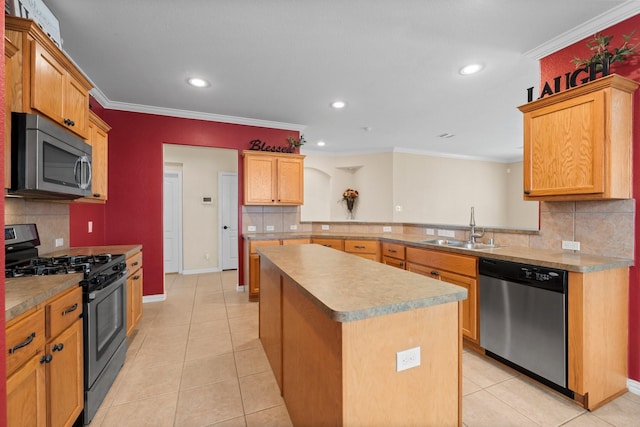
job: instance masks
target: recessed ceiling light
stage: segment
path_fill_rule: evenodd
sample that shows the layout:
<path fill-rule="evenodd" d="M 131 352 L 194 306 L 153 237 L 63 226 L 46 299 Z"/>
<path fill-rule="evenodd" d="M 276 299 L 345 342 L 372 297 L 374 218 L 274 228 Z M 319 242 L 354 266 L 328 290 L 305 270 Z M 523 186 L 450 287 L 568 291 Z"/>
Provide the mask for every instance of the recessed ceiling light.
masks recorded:
<path fill-rule="evenodd" d="M 200 88 L 208 87 L 210 84 L 209 82 L 201 78 L 193 77 L 187 80 L 188 83 L 192 86 Z"/>
<path fill-rule="evenodd" d="M 460 74 L 465 75 L 469 75 L 474 74 L 482 70 L 483 66 L 480 64 L 470 64 L 460 69 Z"/>
<path fill-rule="evenodd" d="M 335 109 L 341 109 L 345 107 L 346 107 L 346 103 L 347 102 L 338 100 L 331 103 L 331 107 Z"/>
<path fill-rule="evenodd" d="M 449 133 L 444 133 L 439 135 L 438 136 L 438 137 L 446 139 L 454 137 L 456 135 Z"/>
<path fill-rule="evenodd" d="M 318 144 L 316 145 L 321 147 L 326 145 L 324 141 L 319 141 L 316 143 Z"/>

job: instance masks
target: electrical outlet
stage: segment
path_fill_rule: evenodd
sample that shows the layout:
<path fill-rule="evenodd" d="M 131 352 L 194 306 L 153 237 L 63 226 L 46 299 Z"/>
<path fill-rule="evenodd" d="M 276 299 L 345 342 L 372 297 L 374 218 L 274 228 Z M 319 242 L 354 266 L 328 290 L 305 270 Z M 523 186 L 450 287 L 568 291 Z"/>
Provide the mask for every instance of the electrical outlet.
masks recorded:
<path fill-rule="evenodd" d="M 272 225 L 267 225 L 266 227 L 266 231 L 274 231 L 275 229 L 276 228 Z"/>
<path fill-rule="evenodd" d="M 403 371 L 415 367 L 420 366 L 421 360 L 420 347 L 416 347 L 402 351 L 396 352 L 396 366 L 397 372 Z"/>
<path fill-rule="evenodd" d="M 563 239 L 562 244 L 562 249 L 579 251 L 580 249 L 580 242 L 574 241 L 564 241 Z"/>
<path fill-rule="evenodd" d="M 440 236 L 451 237 L 455 237 L 455 232 L 452 230 L 442 230 L 438 229 L 437 233 L 439 237 Z"/>
<path fill-rule="evenodd" d="M 290 230 L 292 231 L 296 231 L 298 227 L 296 226 L 298 225 L 290 225 Z"/>
<path fill-rule="evenodd" d="M 321 227 L 322 231 L 328 231 L 329 229 L 329 225 L 327 225 L 323 224 Z"/>
<path fill-rule="evenodd" d="M 425 230 L 425 234 L 430 235 L 435 235 L 435 230 L 432 228 L 426 228 Z"/>
<path fill-rule="evenodd" d="M 250 226 L 247 226 L 247 231 L 250 232 L 256 232 L 256 226 L 252 225 L 248 225 Z"/>
<path fill-rule="evenodd" d="M 396 212 L 402 212 L 403 208 L 401 205 L 396 205 L 395 208 Z"/>
<path fill-rule="evenodd" d="M 88 233 L 92 233 L 93 231 L 93 223 L 92 221 L 88 221 Z"/>
<path fill-rule="evenodd" d="M 383 232 L 392 232 L 392 227 L 390 226 L 383 226 Z"/>
<path fill-rule="evenodd" d="M 56 238 L 55 241 L 55 247 L 60 247 L 64 245 L 64 239 L 62 238 Z"/>

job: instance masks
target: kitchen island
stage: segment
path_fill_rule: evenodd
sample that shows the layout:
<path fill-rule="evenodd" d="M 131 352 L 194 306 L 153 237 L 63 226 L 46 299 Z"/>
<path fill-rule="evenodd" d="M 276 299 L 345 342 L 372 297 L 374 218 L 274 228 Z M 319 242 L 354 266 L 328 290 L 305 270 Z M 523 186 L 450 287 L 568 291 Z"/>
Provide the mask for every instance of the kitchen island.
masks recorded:
<path fill-rule="evenodd" d="M 468 292 L 463 288 L 317 245 L 260 247 L 260 337 L 294 425 L 461 425 L 461 354 L 462 344 L 460 307 Z M 417 366 L 401 370 L 404 361 Z M 414 348 L 414 355 L 397 354 Z"/>

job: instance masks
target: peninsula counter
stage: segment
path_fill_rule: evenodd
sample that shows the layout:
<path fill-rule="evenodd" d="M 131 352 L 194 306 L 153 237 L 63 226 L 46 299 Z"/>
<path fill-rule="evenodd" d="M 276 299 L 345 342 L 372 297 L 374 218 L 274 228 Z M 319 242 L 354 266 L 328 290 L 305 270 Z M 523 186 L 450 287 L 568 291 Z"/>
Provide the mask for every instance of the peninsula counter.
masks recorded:
<path fill-rule="evenodd" d="M 468 292 L 463 288 L 318 245 L 260 247 L 260 337 L 294 425 L 329 425 L 344 426 L 367 425 L 427 425 L 450 426 L 461 425 L 461 305 Z M 419 348 L 419 366 L 397 371 L 397 352 Z"/>

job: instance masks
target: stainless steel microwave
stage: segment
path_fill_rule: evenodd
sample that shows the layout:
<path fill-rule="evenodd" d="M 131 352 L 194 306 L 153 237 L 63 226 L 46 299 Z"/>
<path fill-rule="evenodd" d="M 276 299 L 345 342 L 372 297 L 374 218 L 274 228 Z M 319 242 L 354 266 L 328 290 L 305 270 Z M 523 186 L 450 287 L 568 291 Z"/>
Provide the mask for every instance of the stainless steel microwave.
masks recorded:
<path fill-rule="evenodd" d="M 39 115 L 13 112 L 12 119 L 11 188 L 8 193 L 28 197 L 48 198 L 57 199 L 72 199 L 91 195 L 91 171 L 92 149 L 89 144 L 44 117 Z"/>

